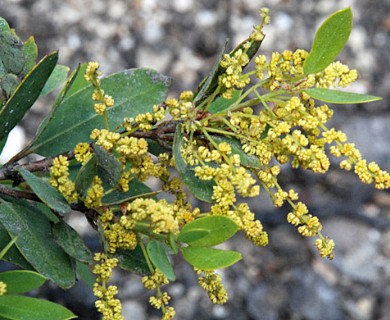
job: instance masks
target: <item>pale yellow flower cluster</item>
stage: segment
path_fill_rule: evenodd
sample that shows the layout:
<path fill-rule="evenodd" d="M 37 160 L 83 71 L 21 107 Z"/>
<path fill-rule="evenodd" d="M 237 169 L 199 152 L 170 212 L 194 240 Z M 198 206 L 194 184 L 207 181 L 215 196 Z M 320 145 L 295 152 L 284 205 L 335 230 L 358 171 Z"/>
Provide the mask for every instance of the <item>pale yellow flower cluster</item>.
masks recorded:
<path fill-rule="evenodd" d="M 75 184 L 70 180 L 69 175 L 69 162 L 65 156 L 61 155 L 53 159 L 52 165 L 50 169 L 50 177 L 51 177 L 49 181 L 52 186 L 58 189 L 68 202 L 72 203 L 76 202 L 78 198 L 76 193 Z"/>
<path fill-rule="evenodd" d="M 223 304 L 227 302 L 228 298 L 228 294 L 222 282 L 221 276 L 213 271 L 200 270 L 195 268 L 195 272 L 199 275 L 198 282 L 199 284 L 207 293 L 211 302 L 215 304 Z"/>

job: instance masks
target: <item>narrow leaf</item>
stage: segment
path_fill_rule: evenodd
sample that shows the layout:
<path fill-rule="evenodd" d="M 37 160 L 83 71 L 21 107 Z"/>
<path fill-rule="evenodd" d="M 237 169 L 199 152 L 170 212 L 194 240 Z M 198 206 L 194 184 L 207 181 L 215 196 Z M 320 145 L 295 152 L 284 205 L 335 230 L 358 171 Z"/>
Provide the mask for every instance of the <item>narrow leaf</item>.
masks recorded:
<path fill-rule="evenodd" d="M 43 96 L 48 94 L 64 83 L 66 81 L 67 75 L 70 69 L 69 67 L 62 65 L 56 65 L 52 73 L 46 83 L 39 96 Z"/>
<path fill-rule="evenodd" d="M 205 247 L 192 247 L 191 246 L 182 248 L 183 256 L 188 263 L 197 268 L 204 270 L 213 270 L 227 267 L 237 262 L 242 259 L 241 253 L 234 251 L 217 249 Z"/>
<path fill-rule="evenodd" d="M 208 202 L 212 202 L 213 187 L 216 183 L 213 181 L 203 181 L 197 178 L 193 170 L 185 161 L 181 153 L 181 149 L 183 145 L 183 135 L 181 131 L 181 127 L 182 126 L 178 125 L 175 132 L 173 148 L 173 154 L 176 168 L 179 173 L 181 178 L 184 182 L 187 187 L 195 197 L 201 200 Z"/>
<path fill-rule="evenodd" d="M 147 247 L 147 251 L 150 259 L 155 267 L 157 267 L 169 280 L 174 281 L 176 278 L 173 269 L 166 253 L 163 247 L 159 242 L 155 240 L 152 240 L 148 242 Z"/>
<path fill-rule="evenodd" d="M 107 183 L 110 188 L 114 188 L 116 187 L 121 176 L 122 168 L 121 164 L 114 155 L 108 152 L 104 149 L 97 145 L 94 145 L 94 149 L 97 161 L 98 166 L 99 176 L 103 181 Z"/>
<path fill-rule="evenodd" d="M 16 203 L 11 203 L 4 201 L 0 205 L 0 221 L 12 237 L 18 236 L 16 243 L 17 248 L 35 269 L 40 273 L 53 281 L 63 288 L 69 288 L 74 284 L 75 276 L 72 263 L 67 254 L 57 244 L 51 236 L 51 229 L 50 222 L 45 215 L 32 206 L 27 204 L 26 206 Z"/>
<path fill-rule="evenodd" d="M 49 207 L 60 214 L 65 215 L 71 212 L 71 208 L 65 199 L 59 191 L 49 184 L 49 182 L 38 177 L 22 167 L 19 167 L 17 170 L 25 180 L 37 196 Z"/>
<path fill-rule="evenodd" d="M 92 289 L 96 280 L 96 275 L 93 274 L 91 268 L 87 265 L 78 261 L 76 261 L 76 268 L 77 278 L 82 280 L 88 287 Z"/>
<path fill-rule="evenodd" d="M 66 223 L 62 221 L 53 225 L 52 229 L 55 240 L 63 249 L 68 255 L 74 258 L 78 261 L 89 264 L 92 263 L 93 255 L 89 248 L 85 244 L 83 240 L 79 234 L 71 227 Z"/>
<path fill-rule="evenodd" d="M 93 106 L 94 102 L 91 97 L 94 90 L 91 84 L 75 92 L 71 96 L 67 95 L 58 108 L 50 116 L 50 120 L 35 139 L 28 152 L 34 152 L 46 156 L 52 156 L 72 149 L 79 141 L 91 141 L 90 136 L 91 131 L 96 128 L 104 128 L 104 122 L 103 117 L 97 114 L 94 110 Z M 159 104 L 165 99 L 169 85 L 168 78 L 150 69 L 132 69 L 117 73 L 101 80 L 101 85 L 106 93 L 111 95 L 115 101 L 114 107 L 107 109 L 107 115 L 110 126 L 114 128 L 120 125 L 125 117 L 134 117 L 141 113 L 151 112 L 154 104 Z"/>
<path fill-rule="evenodd" d="M 85 196 L 87 191 L 90 187 L 95 176 L 98 175 L 98 165 L 96 155 L 92 155 L 88 162 L 81 167 L 78 173 L 76 178 L 75 185 L 77 191 L 79 195 L 83 197 Z"/>
<path fill-rule="evenodd" d="M 14 294 L 25 293 L 31 291 L 40 287 L 48 279 L 40 274 L 33 271 L 21 270 L 15 270 L 11 271 L 7 271 L 0 273 L 0 280 L 7 284 L 6 294 Z"/>
<path fill-rule="evenodd" d="M 338 11 L 329 16 L 322 24 L 317 31 L 313 43 L 310 53 L 303 66 L 305 74 L 313 74 L 324 70 L 329 64 L 333 62 L 342 50 L 347 42 L 352 29 L 352 11 L 350 7 Z"/>
<path fill-rule="evenodd" d="M 0 132 L 0 139 L 6 136 L 17 123 L 22 119 L 24 115 L 32 106 L 36 100 L 55 66 L 58 59 L 58 52 L 53 52 L 42 59 L 27 75 L 22 81 L 14 93 L 4 106 L 0 109 L 0 126 L 2 129 Z"/>
<path fill-rule="evenodd" d="M 124 192 L 114 191 L 104 196 L 102 200 L 103 205 L 115 205 L 123 203 L 131 200 L 136 197 L 153 197 L 154 195 L 152 191 L 149 187 L 135 179 L 132 179 L 129 184 L 129 192 Z"/>
<path fill-rule="evenodd" d="M 38 299 L 25 296 L 13 295 L 4 295 L 0 297 L 0 316 L 1 316 L 7 319 L 28 320 L 41 320 L 45 319 L 56 320 L 65 320 L 78 318 L 71 311 L 60 305 L 47 300 Z"/>
<path fill-rule="evenodd" d="M 178 240 L 184 242 L 182 236 L 189 232 L 202 230 L 207 231 L 207 235 L 198 239 L 191 240 L 189 243 L 187 238 L 187 243 L 194 247 L 207 246 L 213 246 L 224 242 L 233 236 L 237 232 L 238 228 L 237 224 L 230 218 L 225 216 L 211 215 L 213 216 L 208 216 L 197 219 L 187 224 L 183 227 L 179 236 Z"/>
<path fill-rule="evenodd" d="M 311 88 L 303 91 L 308 94 L 311 98 L 319 100 L 324 102 L 338 104 L 351 104 L 366 103 L 381 100 L 382 98 L 380 97 L 369 95 L 350 92 L 343 91 L 324 88 Z"/>

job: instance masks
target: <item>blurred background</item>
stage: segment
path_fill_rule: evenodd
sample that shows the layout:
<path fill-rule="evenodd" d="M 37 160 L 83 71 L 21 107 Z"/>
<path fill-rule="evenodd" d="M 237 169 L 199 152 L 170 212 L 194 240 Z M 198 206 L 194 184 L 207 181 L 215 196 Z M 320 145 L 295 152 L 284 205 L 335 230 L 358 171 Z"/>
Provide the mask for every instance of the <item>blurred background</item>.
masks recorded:
<path fill-rule="evenodd" d="M 316 29 L 328 15 L 347 6 L 351 6 L 354 14 L 354 27 L 348 44 L 339 57 L 342 62 L 359 71 L 361 77 L 349 90 L 384 97 L 381 101 L 364 105 L 334 106 L 335 115 L 331 125 L 346 132 L 368 161 L 377 161 L 383 169 L 390 170 L 390 0 L 282 0 L 264 1 L 242 0 L 177 0 L 169 1 L 147 0 L 1 0 L 0 13 L 24 40 L 33 34 L 38 45 L 40 57 L 54 50 L 60 49 L 60 63 L 74 68 L 80 63 L 92 60 L 98 60 L 105 74 L 136 67 L 151 67 L 173 79 L 170 96 L 176 96 L 183 90 L 194 90 L 210 69 L 225 40 L 229 39 L 229 50 L 247 37 L 259 20 L 258 11 L 263 6 L 270 8 L 271 24 L 265 28 L 266 38 L 260 51 L 269 57 L 273 51 L 302 48 L 309 50 Z M 244 260 L 221 272 L 230 295 L 230 301 L 224 306 L 212 305 L 203 291 L 198 287 L 190 267 L 175 256 L 174 263 L 178 280 L 167 288 L 179 319 L 275 320 L 279 319 L 310 320 L 326 319 L 386 320 L 390 313 L 390 200 L 389 191 L 375 191 L 372 186 L 362 185 L 354 175 L 340 170 L 335 160 L 333 168 L 325 177 L 285 167 L 281 177 L 284 188 L 294 187 L 313 213 L 319 216 L 324 226 L 324 234 L 334 238 L 336 245 L 336 258 L 331 262 L 318 257 L 311 241 L 302 238 L 284 221 L 289 208 L 275 209 L 265 196 L 251 201 L 251 205 L 269 232 L 270 244 L 267 248 L 255 248 L 238 234 L 225 246 L 243 252 Z M 125 319 L 139 320 L 159 319 L 159 315 L 148 306 L 149 293 L 144 290 L 139 277 L 117 272 L 113 280 L 119 285 Z M 100 319 L 93 309 L 94 298 L 84 284 L 80 283 L 66 293 L 48 284 L 36 294 L 63 303 L 83 319 Z M 53 96 L 39 100 L 11 137 L 8 151 L 2 156 L 4 160 L 32 138 L 41 120 L 49 111 Z M 92 247 L 97 245 L 92 231 L 82 216 L 75 214 L 71 217 L 73 226 L 83 233 Z"/>

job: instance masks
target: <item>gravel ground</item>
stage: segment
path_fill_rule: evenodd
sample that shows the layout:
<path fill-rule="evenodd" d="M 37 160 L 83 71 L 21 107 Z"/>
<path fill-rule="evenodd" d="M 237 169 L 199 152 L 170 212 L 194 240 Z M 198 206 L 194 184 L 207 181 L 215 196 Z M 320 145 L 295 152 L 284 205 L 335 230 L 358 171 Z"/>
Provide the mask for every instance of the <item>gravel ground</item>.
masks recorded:
<path fill-rule="evenodd" d="M 155 68 L 173 79 L 172 96 L 183 90 L 195 88 L 197 84 L 207 73 L 225 39 L 230 38 L 229 46 L 233 46 L 246 37 L 258 21 L 257 10 L 264 5 L 271 8 L 272 23 L 266 29 L 266 40 L 261 49 L 267 56 L 275 50 L 309 48 L 316 28 L 326 16 L 338 9 L 351 5 L 354 13 L 354 28 L 347 47 L 339 58 L 360 71 L 360 79 L 352 88 L 357 91 L 382 96 L 382 101 L 366 105 L 336 107 L 334 126 L 347 132 L 368 160 L 377 160 L 386 170 L 390 170 L 390 64 L 388 56 L 390 49 L 390 1 L 290 0 L 258 1 L 247 0 L 217 1 L 174 0 L 170 1 L 144 0 L 125 1 L 113 0 L 1 0 L 0 15 L 7 19 L 24 40 L 31 34 L 35 36 L 41 55 L 60 48 L 60 62 L 73 68 L 80 62 L 99 60 L 104 72 L 109 73 L 129 68 L 146 66 Z M 213 306 L 198 286 L 189 266 L 175 258 L 175 270 L 179 280 L 168 287 L 179 319 L 257 319 L 261 320 L 292 319 L 310 320 L 327 319 L 386 320 L 390 311 L 390 260 L 390 193 L 386 191 L 374 191 L 372 187 L 361 185 L 353 175 L 334 168 L 327 176 L 319 176 L 286 168 L 282 181 L 284 186 L 292 186 L 299 191 L 311 211 L 322 219 L 325 232 L 336 240 L 336 258 L 331 262 L 318 258 L 312 247 L 312 243 L 301 238 L 285 221 L 286 209 L 276 210 L 263 196 L 252 203 L 270 233 L 270 245 L 266 248 L 256 248 L 246 243 L 243 237 L 237 236 L 226 246 L 243 252 L 244 260 L 230 268 L 221 271 L 229 291 L 230 300 L 225 306 Z M 138 320 L 159 318 L 147 305 L 148 293 L 143 290 L 139 277 L 118 272 L 114 279 L 121 287 L 125 318 Z M 43 294 L 72 308 L 83 319 L 99 319 L 93 308 L 93 298 L 81 283 L 68 292 L 60 292 L 48 285 Z M 48 111 L 48 100 L 41 100 L 22 124 L 27 138 L 31 139 L 39 122 Z M 75 216 L 72 221 L 80 229 L 84 228 L 83 218 Z"/>

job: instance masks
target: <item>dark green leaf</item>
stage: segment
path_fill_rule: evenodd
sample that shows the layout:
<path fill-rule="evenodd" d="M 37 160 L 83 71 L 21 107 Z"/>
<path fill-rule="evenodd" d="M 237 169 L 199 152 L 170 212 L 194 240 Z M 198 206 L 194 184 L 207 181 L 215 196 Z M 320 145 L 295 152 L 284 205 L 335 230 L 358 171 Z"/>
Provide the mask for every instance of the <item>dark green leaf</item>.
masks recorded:
<path fill-rule="evenodd" d="M 35 66 L 38 55 L 38 49 L 33 36 L 30 36 L 24 43 L 23 49 L 23 53 L 24 61 L 23 70 L 21 76 L 23 77 Z"/>
<path fill-rule="evenodd" d="M 85 264 L 78 261 L 76 261 L 76 268 L 77 278 L 82 280 L 88 287 L 92 289 L 94 284 L 96 281 L 96 275 L 93 274 L 89 266 Z"/>
<path fill-rule="evenodd" d="M 229 217 L 216 215 L 211 215 L 213 216 L 208 216 L 197 219 L 187 224 L 183 227 L 177 241 L 185 242 L 194 247 L 197 246 L 197 247 L 204 246 L 204 247 L 213 246 L 224 242 L 233 236 L 237 232 L 238 228 L 237 224 Z M 204 237 L 190 241 L 191 242 L 185 241 L 182 238 L 187 232 L 197 231 L 201 230 L 208 231 Z"/>
<path fill-rule="evenodd" d="M 382 98 L 380 97 L 369 95 L 343 91 L 324 88 L 311 88 L 304 90 L 308 95 L 314 99 L 329 103 L 340 104 L 351 104 L 366 103 L 381 100 Z"/>
<path fill-rule="evenodd" d="M 77 191 L 80 196 L 85 197 L 86 193 L 90 187 L 94 178 L 94 177 L 98 175 L 98 165 L 96 155 L 92 155 L 88 162 L 82 166 L 78 173 L 76 178 L 75 185 Z"/>
<path fill-rule="evenodd" d="M 176 168 L 179 173 L 181 178 L 185 184 L 194 196 L 199 199 L 208 202 L 212 202 L 213 187 L 216 183 L 213 181 L 203 181 L 197 178 L 192 168 L 186 163 L 184 158 L 182 157 L 181 150 L 183 143 L 183 135 L 181 131 L 181 127 L 179 124 L 176 129 L 174 140 L 173 149 L 173 154 Z"/>
<path fill-rule="evenodd" d="M 8 137 L 8 135 L 6 136 L 1 139 L 0 140 L 0 156 L 2 152 L 7 141 Z M 1 105 L 1 101 L 0 103 Z"/>
<path fill-rule="evenodd" d="M 86 263 L 92 263 L 93 255 L 89 248 L 85 244 L 83 240 L 79 234 L 71 227 L 66 223 L 62 221 L 53 225 L 52 229 L 55 240 L 63 249 L 68 255 L 81 262 Z"/>
<path fill-rule="evenodd" d="M 114 155 L 108 152 L 104 149 L 97 145 L 94 145 L 94 149 L 96 157 L 98 164 L 99 176 L 103 181 L 107 183 L 110 188 L 115 188 L 117 185 L 121 176 L 122 168 L 121 164 Z"/>
<path fill-rule="evenodd" d="M 38 288 L 47 280 L 45 277 L 40 274 L 33 271 L 21 270 L 14 270 L 12 271 L 8 271 L 0 273 L 0 281 L 6 282 L 7 288 L 6 294 L 16 294 L 28 292 Z"/>
<path fill-rule="evenodd" d="M 210 106 L 208 109 L 209 112 L 213 114 L 217 114 L 225 111 L 226 110 L 240 98 L 242 91 L 243 90 L 235 90 L 233 94 L 231 99 L 227 99 L 222 97 L 223 96 L 218 97 Z"/>
<path fill-rule="evenodd" d="M 247 154 L 242 150 L 242 146 L 239 140 L 232 138 L 216 135 L 212 135 L 212 139 L 218 143 L 224 142 L 228 143 L 231 147 L 232 151 L 232 154 L 238 154 L 240 157 L 240 161 L 241 165 L 248 167 L 259 169 L 260 168 L 260 164 L 259 160 L 256 156 Z"/>
<path fill-rule="evenodd" d="M 60 214 L 63 215 L 67 214 L 71 212 L 71 208 L 65 199 L 59 191 L 49 184 L 49 182 L 38 177 L 22 167 L 19 167 L 17 170 L 25 180 L 37 196 L 49 207 Z"/>
<path fill-rule="evenodd" d="M 241 253 L 234 251 L 217 249 L 205 247 L 192 247 L 190 246 L 182 248 L 183 258 L 184 256 L 185 260 L 193 266 L 202 270 L 213 270 L 227 267 L 233 264 L 242 259 Z"/>
<path fill-rule="evenodd" d="M 132 179 L 129 184 L 129 190 L 128 192 L 124 192 L 114 191 L 108 194 L 103 197 L 102 202 L 105 205 L 115 205 L 123 203 L 128 201 L 132 199 L 137 196 L 141 196 L 141 194 L 143 198 L 148 194 L 152 193 L 152 191 L 149 187 L 135 179 Z M 152 197 L 152 194 L 147 196 Z"/>
<path fill-rule="evenodd" d="M 71 311 L 60 305 L 46 300 L 38 299 L 24 296 L 14 295 L 4 295 L 0 297 L 0 316 L 1 316 L 7 319 L 28 320 L 41 320 L 45 319 L 56 320 L 64 320 L 78 318 Z"/>
<path fill-rule="evenodd" d="M 329 16 L 322 24 L 317 31 L 313 43 L 310 53 L 303 65 L 304 73 L 307 74 L 314 74 L 323 70 L 331 63 L 333 62 L 342 50 L 347 42 L 352 29 L 352 11 L 350 7 L 338 11 Z"/>
<path fill-rule="evenodd" d="M 24 269 L 28 270 L 32 270 L 34 269 L 31 265 L 24 257 L 17 248 L 16 246 L 12 246 L 2 258 L 2 260 L 6 261 L 15 265 L 19 266 Z M 3 249 L 12 240 L 7 231 L 0 222 L 0 249 Z"/>
<path fill-rule="evenodd" d="M 22 119 L 24 115 L 31 107 L 36 100 L 55 66 L 58 59 L 58 52 L 53 52 L 42 59 L 30 72 L 22 81 L 14 93 L 4 106 L 0 109 L 0 126 L 2 129 L 0 132 L 0 139 L 6 136 L 15 125 Z"/>
<path fill-rule="evenodd" d="M 50 222 L 44 214 L 32 206 L 25 206 L 20 204 L 3 201 L 0 205 L 0 221 L 12 237 L 18 236 L 16 243 L 17 248 L 35 269 L 40 273 L 53 281 L 63 288 L 69 288 L 74 284 L 75 276 L 71 260 L 67 254 L 57 244 L 52 237 Z"/>
<path fill-rule="evenodd" d="M 61 85 L 66 81 L 67 75 L 70 69 L 69 67 L 62 65 L 56 65 L 52 73 L 46 83 L 40 94 L 42 96 L 49 94 L 51 92 Z"/>
<path fill-rule="evenodd" d="M 163 247 L 159 242 L 155 240 L 152 240 L 148 242 L 147 247 L 147 251 L 150 259 L 155 267 L 159 269 L 169 280 L 174 281 L 176 278 L 175 274 L 172 267 L 167 255 Z"/>
<path fill-rule="evenodd" d="M 93 129 L 98 128 L 104 128 L 104 121 L 102 116 L 95 113 L 93 106 L 94 102 L 91 97 L 94 89 L 90 84 L 71 95 L 67 95 L 60 105 L 50 117 L 51 119 L 37 136 L 30 148 L 29 152 L 35 152 L 45 156 L 55 155 L 71 149 L 80 141 L 90 141 L 90 134 Z M 170 81 L 164 76 L 151 69 L 133 69 L 114 74 L 102 80 L 101 85 L 105 92 L 113 97 L 115 101 L 115 107 L 107 109 L 107 115 L 110 126 L 114 128 L 121 124 L 125 117 L 134 117 L 139 114 L 152 111 L 153 105 L 161 103 L 165 99 Z"/>
<path fill-rule="evenodd" d="M 141 249 L 138 245 L 134 250 L 117 250 L 115 257 L 118 258 L 120 267 L 125 270 L 136 274 L 143 275 L 150 274 L 150 271 L 148 265 Z"/>

